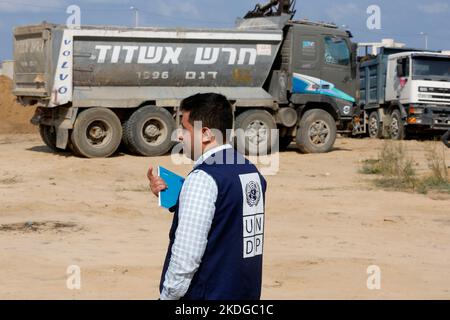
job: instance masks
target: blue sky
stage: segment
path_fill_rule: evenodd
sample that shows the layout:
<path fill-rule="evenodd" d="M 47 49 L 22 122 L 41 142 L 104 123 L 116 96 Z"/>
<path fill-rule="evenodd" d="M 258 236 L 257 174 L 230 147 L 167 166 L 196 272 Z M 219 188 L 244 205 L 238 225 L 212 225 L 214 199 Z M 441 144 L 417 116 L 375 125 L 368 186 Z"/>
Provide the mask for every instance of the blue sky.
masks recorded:
<path fill-rule="evenodd" d="M 111 25 L 134 26 L 134 16 L 129 6 L 136 6 L 139 10 L 140 26 L 229 28 L 234 26 L 235 19 L 242 16 L 259 2 L 265 3 L 266 0 L 114 0 L 42 0 L 38 1 L 28 0 L 0 0 L 0 61 L 12 59 L 12 30 L 14 26 L 39 23 L 45 21 L 64 24 L 68 16 L 65 9 L 73 3 L 81 7 L 81 23 L 85 25 Z M 425 44 L 424 36 L 420 36 L 420 32 L 426 32 L 429 36 L 429 49 L 450 50 L 450 0 L 430 0 L 426 1 L 412 0 L 386 0 L 374 1 L 322 0 L 306 1 L 298 0 L 296 18 L 307 18 L 314 21 L 333 22 L 340 26 L 344 25 L 353 32 L 356 42 L 373 42 L 385 38 L 393 38 L 412 47 L 423 48 Z M 366 12 L 369 5 L 378 5 L 381 9 L 381 30 L 370 30 L 365 26 L 369 16 Z"/>

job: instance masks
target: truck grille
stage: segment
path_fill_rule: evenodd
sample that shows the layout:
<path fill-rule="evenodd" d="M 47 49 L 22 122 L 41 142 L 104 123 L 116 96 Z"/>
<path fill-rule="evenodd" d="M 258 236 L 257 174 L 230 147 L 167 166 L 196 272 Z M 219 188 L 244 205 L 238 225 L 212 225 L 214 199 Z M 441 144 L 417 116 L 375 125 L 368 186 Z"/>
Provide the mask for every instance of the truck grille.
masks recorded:
<path fill-rule="evenodd" d="M 450 89 L 448 88 L 442 88 L 424 87 L 419 87 L 419 92 L 430 93 L 446 94 L 450 94 Z"/>

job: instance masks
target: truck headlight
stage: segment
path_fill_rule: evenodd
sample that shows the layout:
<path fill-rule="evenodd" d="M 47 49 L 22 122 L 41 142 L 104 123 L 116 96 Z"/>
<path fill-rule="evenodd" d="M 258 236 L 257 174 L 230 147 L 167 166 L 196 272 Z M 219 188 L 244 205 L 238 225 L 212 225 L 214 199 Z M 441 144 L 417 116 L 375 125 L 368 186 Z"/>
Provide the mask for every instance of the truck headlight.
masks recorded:
<path fill-rule="evenodd" d="M 424 108 L 416 105 L 410 105 L 409 110 L 409 114 L 412 115 L 416 115 L 423 114 L 424 110 Z"/>

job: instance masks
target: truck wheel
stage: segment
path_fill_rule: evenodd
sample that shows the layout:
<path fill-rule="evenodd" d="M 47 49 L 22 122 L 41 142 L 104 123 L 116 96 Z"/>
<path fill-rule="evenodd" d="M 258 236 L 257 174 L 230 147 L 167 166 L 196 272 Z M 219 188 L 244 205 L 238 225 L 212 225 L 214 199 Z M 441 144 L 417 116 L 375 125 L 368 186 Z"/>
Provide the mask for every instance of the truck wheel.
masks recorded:
<path fill-rule="evenodd" d="M 53 151 L 58 152 L 59 149 L 56 146 L 56 132 L 55 127 L 41 124 L 39 126 L 39 130 L 41 138 L 46 145 Z"/>
<path fill-rule="evenodd" d="M 401 114 L 399 110 L 394 110 L 391 115 L 391 119 L 389 127 L 389 130 L 390 138 L 394 140 L 404 140 L 405 136 L 405 126 L 401 116 Z"/>
<path fill-rule="evenodd" d="M 377 111 L 374 111 L 370 113 L 368 123 L 368 129 L 369 137 L 374 139 L 378 139 L 382 138 L 383 134 L 383 130 L 382 125 L 380 121 L 379 115 Z"/>
<path fill-rule="evenodd" d="M 276 124 L 272 115 L 268 112 L 264 110 L 249 110 L 240 114 L 235 121 L 235 128 L 244 130 L 236 133 L 236 137 L 238 149 L 244 149 L 246 155 L 266 155 L 270 153 L 272 145 L 272 141 L 271 130 L 276 130 Z"/>
<path fill-rule="evenodd" d="M 127 135 L 125 134 L 126 130 L 126 123 L 128 122 L 124 121 L 126 122 L 122 122 L 122 142 L 121 146 L 125 148 L 127 150 L 125 151 L 130 151 L 130 143 L 129 143 Z"/>
<path fill-rule="evenodd" d="M 80 113 L 76 120 L 71 136 L 72 148 L 77 155 L 89 158 L 106 157 L 110 156 L 116 151 L 120 144 L 122 135 L 122 127 L 119 119 L 113 111 L 103 108 L 91 108 Z"/>
<path fill-rule="evenodd" d="M 327 111 L 317 109 L 306 111 L 300 122 L 300 126 L 297 132 L 296 144 L 302 153 L 325 153 L 331 151 L 336 139 L 337 129 L 335 120 Z"/>
<path fill-rule="evenodd" d="M 131 116 L 124 124 L 124 136 L 123 140 L 131 152 L 143 156 L 160 156 L 165 154 L 171 149 L 174 144 L 171 139 L 172 132 L 176 129 L 175 121 L 169 111 L 163 108 L 152 106 L 145 106 L 134 112 Z"/>

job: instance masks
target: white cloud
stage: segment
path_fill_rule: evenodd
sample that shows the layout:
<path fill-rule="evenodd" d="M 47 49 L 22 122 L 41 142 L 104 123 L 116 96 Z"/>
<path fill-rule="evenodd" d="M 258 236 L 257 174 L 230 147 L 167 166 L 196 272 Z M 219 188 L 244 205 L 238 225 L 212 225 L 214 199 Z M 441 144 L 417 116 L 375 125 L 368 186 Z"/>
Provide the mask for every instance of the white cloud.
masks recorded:
<path fill-rule="evenodd" d="M 444 13 L 449 11 L 450 6 L 448 3 L 440 2 L 434 2 L 432 3 L 420 5 L 418 7 L 420 11 L 425 13 L 432 14 L 437 14 Z"/>

